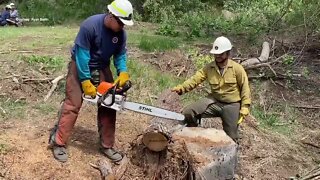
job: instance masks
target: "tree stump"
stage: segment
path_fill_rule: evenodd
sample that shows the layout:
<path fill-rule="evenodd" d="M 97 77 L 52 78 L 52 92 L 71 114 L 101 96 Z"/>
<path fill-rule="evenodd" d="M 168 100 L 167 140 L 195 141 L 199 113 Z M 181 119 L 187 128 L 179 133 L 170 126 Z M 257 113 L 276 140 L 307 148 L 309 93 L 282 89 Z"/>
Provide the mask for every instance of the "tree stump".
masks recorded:
<path fill-rule="evenodd" d="M 155 117 L 151 121 L 150 125 L 145 129 L 144 133 L 135 140 L 132 144 L 132 153 L 131 162 L 143 169 L 146 179 L 168 180 L 175 179 L 184 180 L 227 179 L 233 179 L 236 164 L 237 154 L 237 145 L 224 131 L 211 128 L 206 129 L 199 127 L 186 127 L 180 124 L 182 122 Z M 177 112 L 181 111 L 181 107 L 178 95 L 169 91 L 165 91 L 160 96 L 156 106 L 166 109 Z"/>
<path fill-rule="evenodd" d="M 181 123 L 181 122 L 158 117 L 154 117 L 151 121 L 150 125 L 145 129 L 142 139 L 143 144 L 150 150 L 152 151 L 159 152 L 164 150 L 167 148 L 169 141 L 170 143 L 171 137 L 172 129 Z M 166 90 L 168 91 L 163 92 L 158 99 L 156 106 L 165 109 L 176 112 L 180 112 L 182 108 L 179 98 L 179 95 L 170 91 L 171 90 Z"/>
<path fill-rule="evenodd" d="M 224 131 L 211 128 L 189 127 L 185 127 L 180 131 L 176 131 L 173 135 L 172 139 L 174 142 L 178 141 L 182 141 L 186 144 L 186 149 L 191 158 L 190 163 L 192 167 L 192 179 L 200 180 L 211 179 L 230 179 L 234 178 L 237 161 L 237 145 Z"/>

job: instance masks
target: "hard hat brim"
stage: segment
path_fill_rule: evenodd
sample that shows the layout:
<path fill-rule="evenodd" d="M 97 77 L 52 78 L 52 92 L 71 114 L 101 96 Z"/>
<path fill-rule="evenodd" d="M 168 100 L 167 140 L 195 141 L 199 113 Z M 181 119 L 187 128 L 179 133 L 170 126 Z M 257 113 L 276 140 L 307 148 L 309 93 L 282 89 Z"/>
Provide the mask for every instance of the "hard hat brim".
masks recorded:
<path fill-rule="evenodd" d="M 221 54 L 227 51 L 221 50 L 217 50 L 213 49 L 209 52 L 212 54 Z"/>
<path fill-rule="evenodd" d="M 118 17 L 125 25 L 132 26 L 134 24 L 132 20 L 125 20 L 120 17 Z"/>

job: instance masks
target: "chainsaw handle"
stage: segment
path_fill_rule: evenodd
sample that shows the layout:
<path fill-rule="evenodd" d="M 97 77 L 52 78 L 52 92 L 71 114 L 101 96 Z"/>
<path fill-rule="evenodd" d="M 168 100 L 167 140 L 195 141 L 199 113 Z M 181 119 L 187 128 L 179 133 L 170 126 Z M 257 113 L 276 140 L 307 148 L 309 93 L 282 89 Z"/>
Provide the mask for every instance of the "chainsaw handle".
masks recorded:
<path fill-rule="evenodd" d="M 132 86 L 132 82 L 129 80 L 127 81 L 126 81 L 124 85 L 121 89 L 117 89 L 117 93 L 116 91 L 117 94 L 122 94 L 129 90 Z"/>

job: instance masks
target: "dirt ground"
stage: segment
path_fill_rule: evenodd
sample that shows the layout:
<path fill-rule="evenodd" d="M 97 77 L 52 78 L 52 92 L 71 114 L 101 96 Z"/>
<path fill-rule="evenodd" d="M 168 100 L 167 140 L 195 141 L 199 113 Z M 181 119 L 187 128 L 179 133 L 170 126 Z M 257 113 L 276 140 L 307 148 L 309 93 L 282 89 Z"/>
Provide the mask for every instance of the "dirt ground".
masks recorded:
<path fill-rule="evenodd" d="M 47 103 L 54 107 L 50 113 L 41 113 L 42 109 L 34 109 L 35 105 L 42 104 L 43 97 L 50 87 L 46 80 L 41 83 L 30 82 L 18 83 L 14 81 L 22 82 L 23 76 L 45 78 L 45 75 L 22 61 L 14 61 L 7 59 L 5 55 L 1 55 L 0 67 L 1 91 L 0 97 L 3 102 L 12 100 L 25 103 L 28 108 L 22 117 L 11 118 L 4 115 L 7 113 L 2 110 L 4 120 L 0 120 L 0 144 L 6 144 L 0 147 L 0 179 L 100 179 L 99 172 L 88 165 L 104 157 L 98 152 L 98 136 L 96 122 L 96 108 L 89 104 L 84 104 L 68 145 L 69 157 L 68 162 L 62 164 L 57 162 L 52 156 L 51 152 L 47 147 L 48 135 L 56 120 L 56 113 L 63 96 L 57 93 L 52 95 Z M 238 174 L 237 179 L 287 179 L 291 177 L 299 176 L 310 170 L 320 162 L 320 132 L 319 109 L 305 108 L 297 108 L 298 115 L 295 121 L 297 128 L 288 136 L 261 128 L 254 117 L 249 117 L 240 128 L 242 138 L 240 144 Z M 319 92 L 320 80 L 320 73 L 319 68 L 320 60 L 319 53 L 314 46 L 306 49 L 299 62 L 290 68 L 291 72 L 299 73 L 302 67 L 307 67 L 309 72 L 308 77 L 297 77 L 290 80 L 290 85 L 287 79 L 265 80 L 265 94 L 254 94 L 254 103 L 261 104 L 267 107 L 274 106 L 280 103 L 303 106 L 320 106 Z M 187 56 L 178 50 L 161 53 L 143 53 L 133 47 L 128 53 L 134 57 L 138 57 L 142 62 L 152 64 L 163 72 L 170 73 L 184 77 L 190 76 L 195 70 Z M 147 125 L 151 117 L 131 112 L 123 112 L 117 117 L 116 148 L 130 155 L 131 144 Z M 129 161 L 127 170 L 122 179 L 143 179 L 144 175 L 140 168 Z M 213 127 L 221 128 L 221 123 L 213 122 Z M 278 65 L 274 68 L 279 72 L 285 67 Z M 253 90 L 262 84 L 251 83 Z M 21 72 L 17 76 L 11 72 Z M 281 112 L 284 117 L 287 112 Z M 118 165 L 113 165 L 116 170 Z M 258 72 L 252 70 L 253 74 Z"/>

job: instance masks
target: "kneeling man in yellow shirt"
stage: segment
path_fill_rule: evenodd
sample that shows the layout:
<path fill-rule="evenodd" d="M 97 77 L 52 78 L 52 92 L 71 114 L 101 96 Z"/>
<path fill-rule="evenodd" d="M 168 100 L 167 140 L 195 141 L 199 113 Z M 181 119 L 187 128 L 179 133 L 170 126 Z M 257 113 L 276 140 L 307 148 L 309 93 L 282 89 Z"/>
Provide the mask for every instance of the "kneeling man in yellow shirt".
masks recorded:
<path fill-rule="evenodd" d="M 200 119 L 210 117 L 221 117 L 224 131 L 236 142 L 238 142 L 238 126 L 245 116 L 249 114 L 249 109 L 251 101 L 249 84 L 247 75 L 243 67 L 230 59 L 230 53 L 232 46 L 230 40 L 222 36 L 216 39 L 213 44 L 213 49 L 209 52 L 214 55 L 214 60 L 198 71 L 190 78 L 183 83 L 173 88 L 172 90 L 180 95 L 187 92 L 191 91 L 204 81 L 207 80 L 211 88 L 211 92 L 208 96 L 193 103 L 184 108 L 183 113 L 186 118 L 185 120 L 188 126 L 197 126 Z"/>

